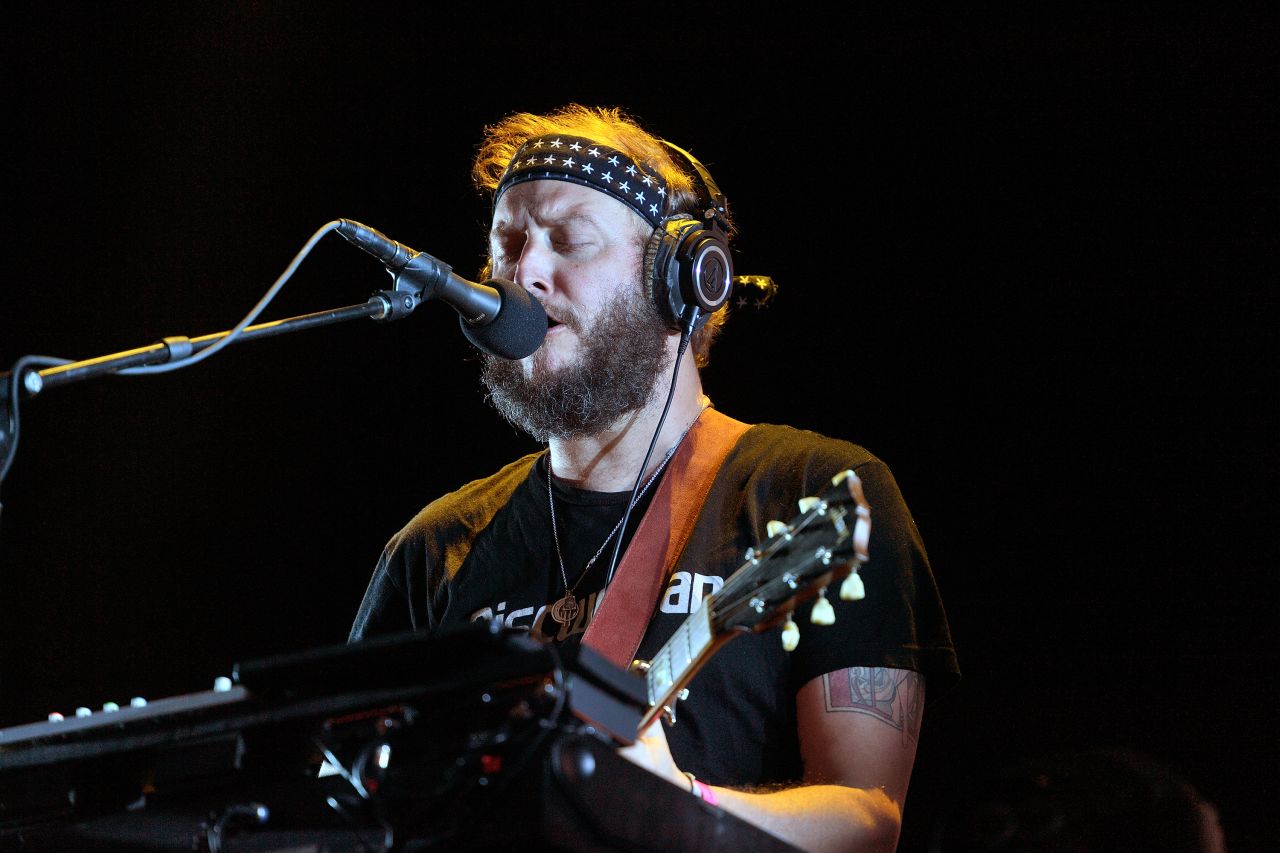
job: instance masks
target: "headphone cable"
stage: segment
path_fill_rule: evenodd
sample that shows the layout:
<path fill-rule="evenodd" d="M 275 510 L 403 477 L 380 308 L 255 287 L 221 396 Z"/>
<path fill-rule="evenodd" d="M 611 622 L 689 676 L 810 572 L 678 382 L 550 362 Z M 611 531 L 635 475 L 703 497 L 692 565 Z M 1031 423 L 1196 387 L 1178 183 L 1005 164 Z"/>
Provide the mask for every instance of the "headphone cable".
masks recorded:
<path fill-rule="evenodd" d="M 692 305 L 688 321 L 682 324 L 680 340 L 674 363 L 671 380 L 664 407 L 643 461 L 639 469 L 620 527 L 620 533 L 615 543 L 604 586 L 600 594 L 600 601 L 607 592 L 617 568 L 630 514 L 636 504 L 644 475 L 654 451 L 658 438 L 665 423 L 674 397 L 682 358 L 690 342 L 692 331 L 701 315 L 701 309 L 696 305 Z"/>

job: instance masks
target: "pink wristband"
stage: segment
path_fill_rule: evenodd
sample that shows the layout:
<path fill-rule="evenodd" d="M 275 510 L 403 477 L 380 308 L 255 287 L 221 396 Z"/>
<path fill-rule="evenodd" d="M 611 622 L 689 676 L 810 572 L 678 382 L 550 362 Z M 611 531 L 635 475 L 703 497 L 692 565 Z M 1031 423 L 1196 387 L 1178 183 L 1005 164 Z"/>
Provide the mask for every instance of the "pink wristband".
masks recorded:
<path fill-rule="evenodd" d="M 718 805 L 718 800 L 712 788 L 704 783 L 695 779 L 692 784 L 700 798 L 705 802 L 713 806 Z"/>

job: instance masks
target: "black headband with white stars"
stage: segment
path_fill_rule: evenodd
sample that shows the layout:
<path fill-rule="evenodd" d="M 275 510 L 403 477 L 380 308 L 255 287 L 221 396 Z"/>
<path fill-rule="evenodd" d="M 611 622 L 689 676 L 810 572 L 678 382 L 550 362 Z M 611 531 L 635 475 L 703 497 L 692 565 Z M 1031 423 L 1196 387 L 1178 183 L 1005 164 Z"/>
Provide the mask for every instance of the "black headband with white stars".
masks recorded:
<path fill-rule="evenodd" d="M 495 206 L 504 191 L 514 184 L 545 179 L 568 181 L 601 191 L 622 202 L 642 216 L 652 227 L 657 228 L 667 215 L 668 193 L 665 181 L 656 173 L 647 172 L 624 153 L 586 138 L 562 134 L 551 134 L 532 138 L 525 142 L 512 159 L 498 185 L 494 198 Z"/>

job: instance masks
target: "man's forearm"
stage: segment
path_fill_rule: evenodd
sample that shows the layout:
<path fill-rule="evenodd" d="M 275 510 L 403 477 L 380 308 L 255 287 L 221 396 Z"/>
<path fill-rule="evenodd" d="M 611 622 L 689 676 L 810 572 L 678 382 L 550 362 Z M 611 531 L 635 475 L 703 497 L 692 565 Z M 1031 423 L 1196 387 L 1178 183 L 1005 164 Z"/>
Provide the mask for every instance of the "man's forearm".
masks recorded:
<path fill-rule="evenodd" d="M 713 787 L 719 806 L 804 850 L 837 853 L 893 853 L 901 826 L 901 813 L 896 803 L 880 789 L 858 789 L 837 785 L 811 785 L 763 793 L 744 792 L 726 788 Z"/>

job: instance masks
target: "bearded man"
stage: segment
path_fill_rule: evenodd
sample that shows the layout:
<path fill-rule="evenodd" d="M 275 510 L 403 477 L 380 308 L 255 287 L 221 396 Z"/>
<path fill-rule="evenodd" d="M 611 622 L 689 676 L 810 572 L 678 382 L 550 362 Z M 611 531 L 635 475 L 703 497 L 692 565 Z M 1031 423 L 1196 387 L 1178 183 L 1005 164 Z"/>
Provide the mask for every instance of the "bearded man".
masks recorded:
<path fill-rule="evenodd" d="M 624 754 L 656 774 L 806 850 L 890 850 L 896 845 L 924 705 L 925 681 L 943 688 L 958 675 L 947 623 L 919 535 L 887 467 L 861 447 L 788 427 L 738 424 L 711 409 L 698 374 L 726 312 L 704 316 L 666 280 L 670 239 L 711 215 L 728 234 L 727 208 L 709 209 L 709 176 L 690 156 L 641 129 L 620 111 L 570 106 L 543 116 L 516 113 L 488 130 L 472 171 L 479 188 L 493 195 L 489 274 L 516 282 L 542 304 L 549 320 L 545 342 L 520 362 L 486 357 L 482 379 L 498 412 L 547 447 L 429 504 L 386 546 L 351 631 L 352 640 L 390 631 L 436 631 L 482 619 L 497 619 L 549 643 L 577 643 L 599 612 L 615 549 L 631 541 L 678 450 L 717 429 L 731 432 L 683 548 L 665 576 L 659 598 L 644 608 L 638 658 L 648 659 L 740 565 L 744 551 L 766 540 L 765 520 L 793 516 L 796 498 L 817 493 L 838 470 L 854 470 L 873 512 L 868 560 L 860 573 L 867 591 L 854 616 L 809 632 L 793 653 L 785 652 L 776 629 L 743 636 L 726 645 L 697 675 L 675 726 L 654 723 Z"/>

